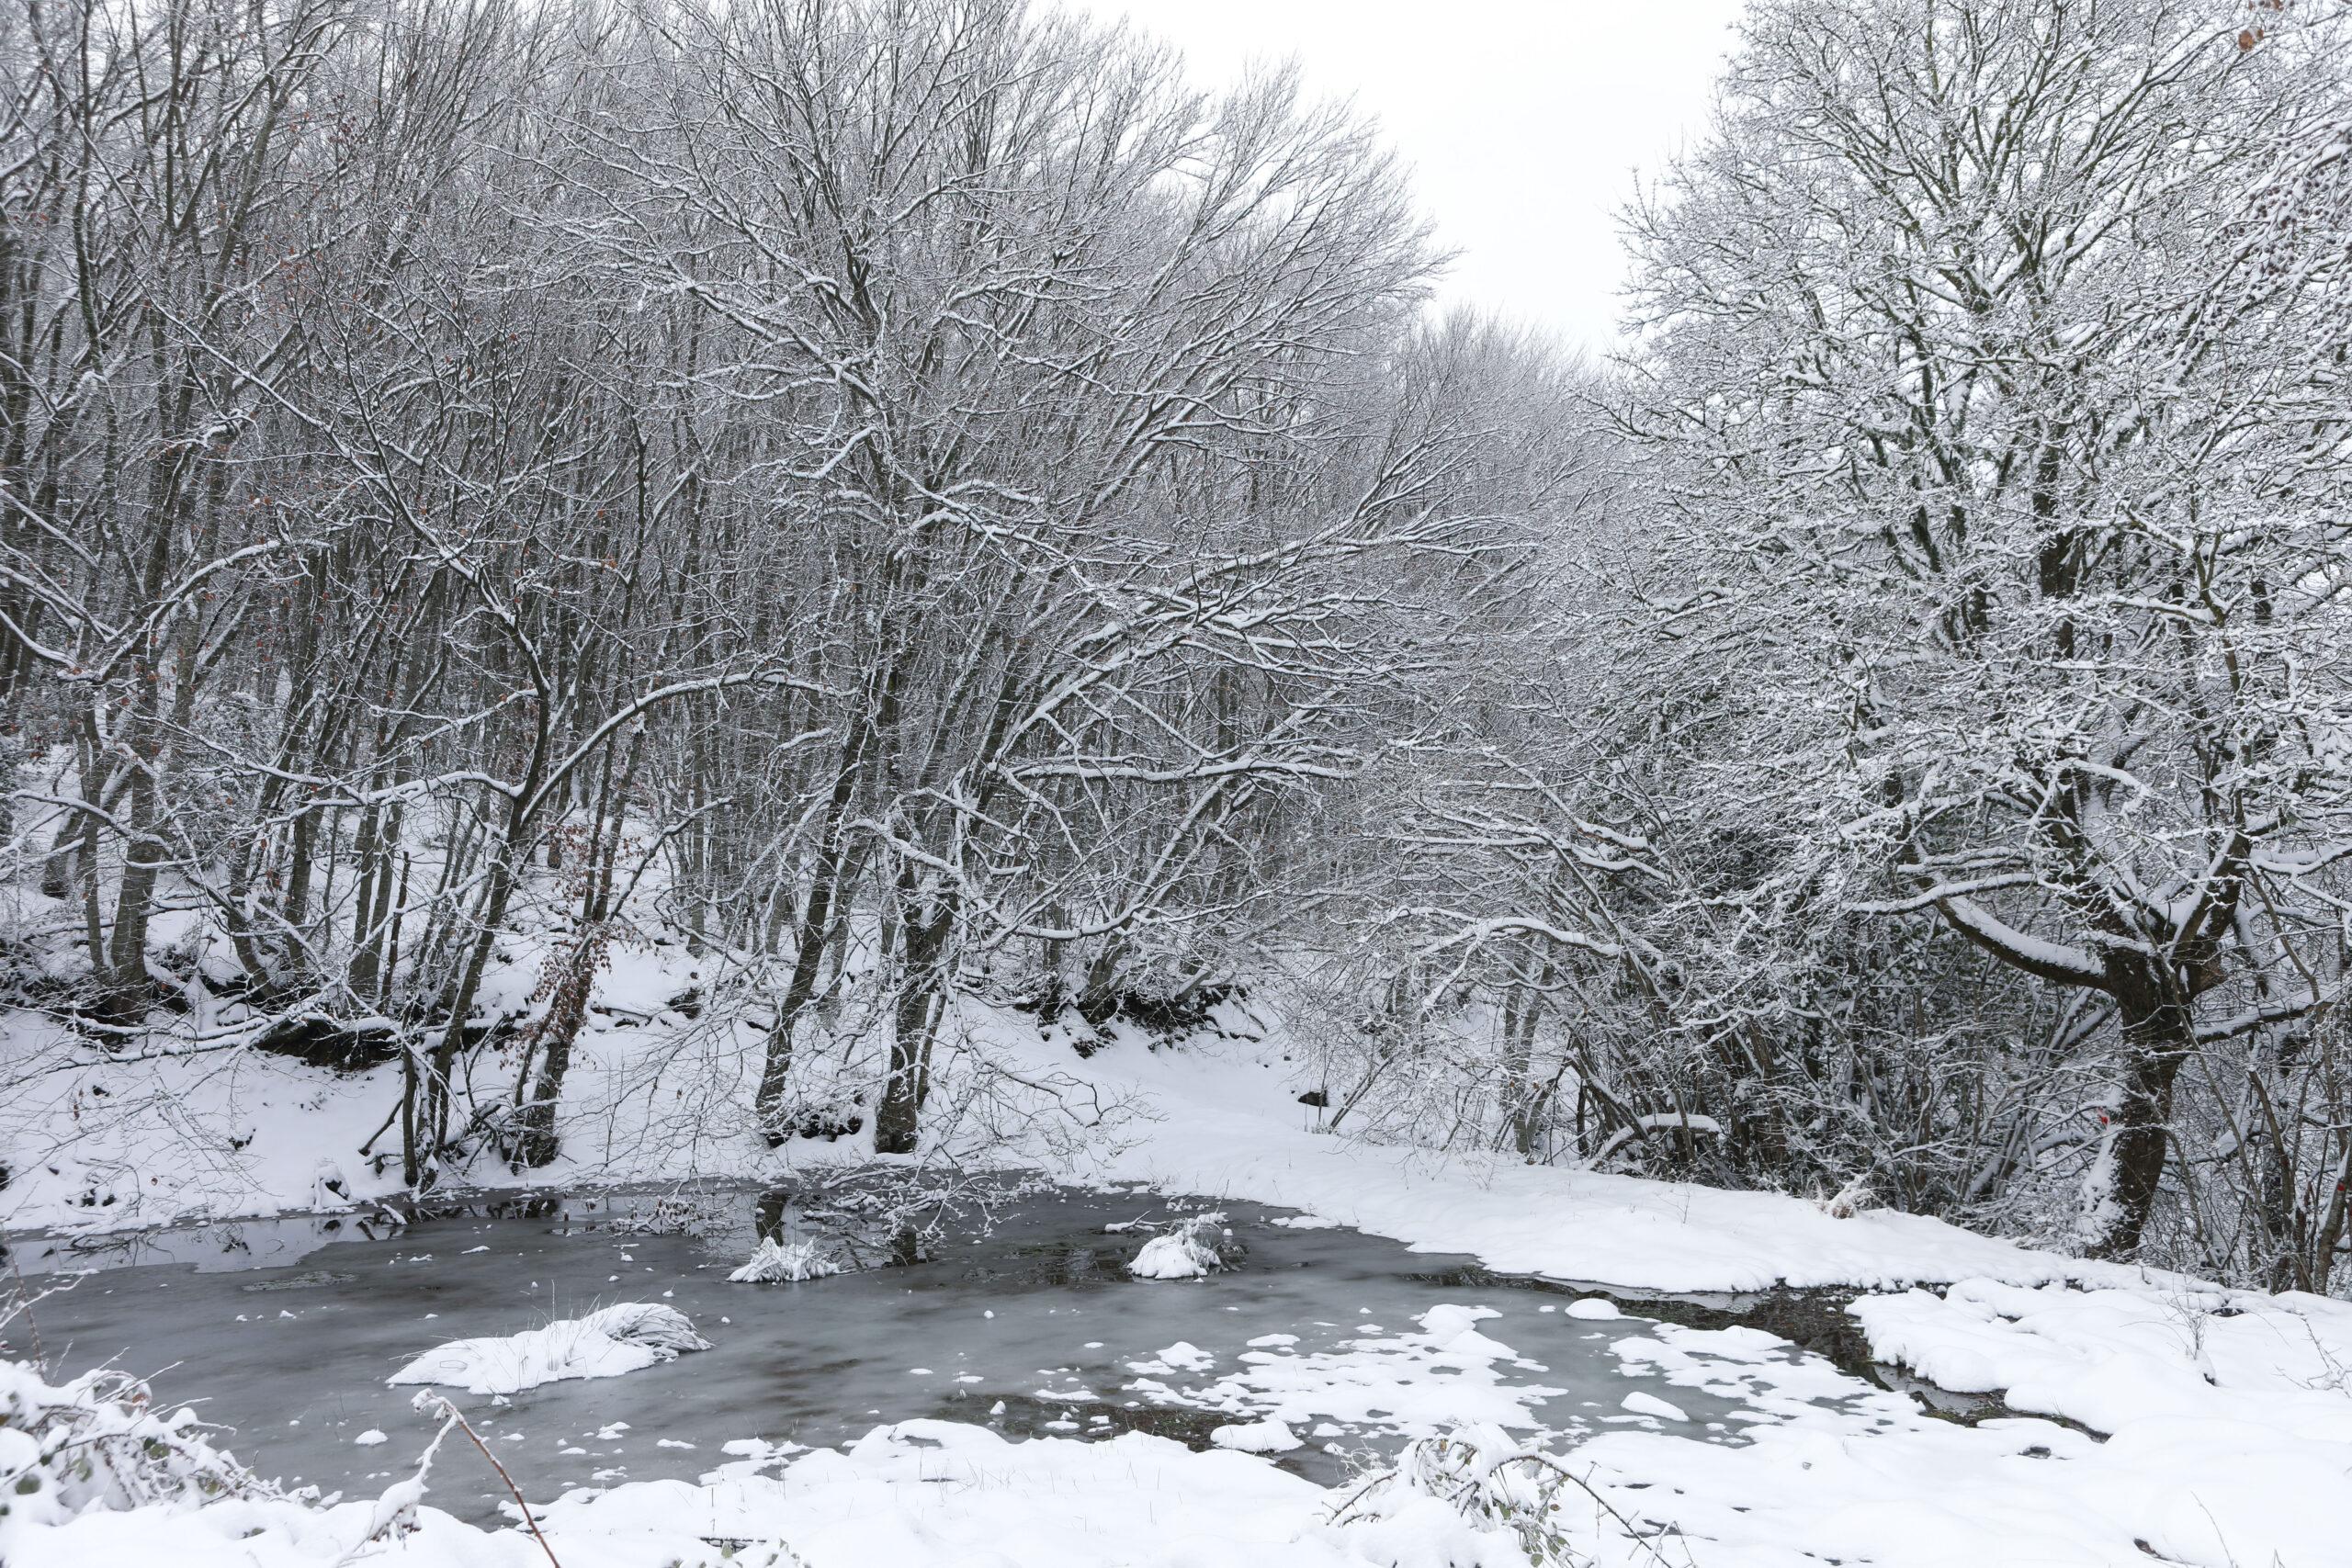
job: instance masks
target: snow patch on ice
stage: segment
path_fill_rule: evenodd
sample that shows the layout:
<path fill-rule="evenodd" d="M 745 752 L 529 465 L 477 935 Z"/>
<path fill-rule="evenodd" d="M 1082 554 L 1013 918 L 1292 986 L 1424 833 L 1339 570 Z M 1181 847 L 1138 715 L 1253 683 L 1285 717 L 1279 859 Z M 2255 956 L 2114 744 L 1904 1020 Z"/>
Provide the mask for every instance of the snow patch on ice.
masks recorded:
<path fill-rule="evenodd" d="M 1243 1352 L 1240 1370 L 1205 1384 L 1181 1388 L 1147 1376 L 1125 1385 L 1126 1391 L 1156 1401 L 1304 1426 L 1323 1420 L 1419 1437 L 1437 1434 L 1466 1420 L 1522 1431 L 1540 1428 L 1532 1407 L 1566 1391 L 1522 1381 L 1505 1382 L 1504 1367 L 1521 1373 L 1537 1368 L 1507 1345 L 1479 1331 L 1478 1325 L 1501 1315 L 1491 1307 L 1441 1304 L 1420 1315 L 1420 1333 L 1369 1335 L 1342 1342 L 1331 1350 L 1299 1356 L 1283 1345 Z M 1160 1362 L 1130 1365 L 1139 1371 L 1170 1374 L 1164 1351 Z"/>
<path fill-rule="evenodd" d="M 1204 1371 L 1215 1364 L 1216 1357 L 1187 1341 L 1180 1341 L 1155 1353 L 1151 1359 L 1127 1361 L 1127 1368 L 1137 1373 L 1156 1375 Z"/>

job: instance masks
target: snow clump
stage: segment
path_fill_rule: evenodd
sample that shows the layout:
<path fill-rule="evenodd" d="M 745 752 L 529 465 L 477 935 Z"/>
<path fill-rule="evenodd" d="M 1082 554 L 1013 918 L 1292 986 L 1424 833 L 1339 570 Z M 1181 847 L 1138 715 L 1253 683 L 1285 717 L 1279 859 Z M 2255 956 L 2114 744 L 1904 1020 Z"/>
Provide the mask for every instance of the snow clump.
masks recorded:
<path fill-rule="evenodd" d="M 1136 1278 L 1164 1280 L 1202 1278 L 1226 1266 L 1211 1237 L 1221 1231 L 1226 1216 L 1220 1212 L 1196 1214 L 1176 1228 L 1148 1242 L 1127 1267 Z"/>
<path fill-rule="evenodd" d="M 1245 1452 L 1267 1454 L 1289 1451 L 1301 1447 L 1301 1442 L 1290 1427 L 1278 1418 L 1271 1416 L 1253 1423 L 1217 1426 L 1210 1432 L 1210 1440 L 1216 1447 Z"/>
<path fill-rule="evenodd" d="M 802 1281 L 838 1274 L 842 1271 L 836 1261 L 820 1254 L 816 1242 L 805 1240 L 784 1243 L 764 1237 L 749 1260 L 728 1275 L 730 1281 L 759 1283 Z"/>
<path fill-rule="evenodd" d="M 612 1305 L 575 1320 L 560 1320 L 513 1336 L 461 1339 L 444 1344 L 414 1359 L 387 1380 L 390 1384 L 424 1384 L 455 1387 L 475 1394 L 511 1394 L 551 1382 L 621 1375 L 674 1359 L 679 1353 L 711 1348 L 682 1313 L 661 1303 L 628 1303 Z"/>

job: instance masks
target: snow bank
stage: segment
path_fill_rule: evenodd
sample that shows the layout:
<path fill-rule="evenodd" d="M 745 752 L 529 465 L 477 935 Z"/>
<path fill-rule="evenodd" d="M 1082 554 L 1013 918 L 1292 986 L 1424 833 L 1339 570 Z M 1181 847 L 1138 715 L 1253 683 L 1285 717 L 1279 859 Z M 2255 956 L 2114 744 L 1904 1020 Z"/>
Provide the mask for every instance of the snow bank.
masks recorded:
<path fill-rule="evenodd" d="M 401 1098 L 398 1066 L 344 1075 L 260 1050 L 224 1050 L 220 1030 L 198 1043 L 197 1017 L 159 1018 L 137 1055 L 113 1056 L 58 1021 L 33 1010 L 0 1009 L 0 1052 L 17 1070 L 9 1096 L 0 1098 L 0 1145 L 9 1149 L 10 1181 L 0 1192 L 0 1228 L 109 1232 L 182 1222 L 353 1207 L 401 1190 L 399 1159 L 353 1159 L 363 1143 L 397 1154 L 397 1137 L 381 1135 L 386 1110 Z M 699 960 L 679 944 L 615 948 L 596 983 L 589 1022 L 576 1043 L 559 1122 L 565 1149 L 553 1167 L 516 1171 L 496 1157 L 477 1157 L 461 1174 L 465 1185 L 494 1188 L 684 1181 L 718 1177 L 780 1178 L 797 1167 L 855 1162 L 870 1151 L 870 1140 L 767 1149 L 750 1109 L 760 1066 L 749 1023 L 705 1023 L 690 1032 L 663 1001 L 704 983 Z M 538 930 L 512 932 L 484 977 L 484 1008 L 512 1016 L 527 1009 L 556 937 Z M 659 1099 L 647 1091 L 657 1070 L 666 1075 Z"/>
<path fill-rule="evenodd" d="M 1270 1568 L 1524 1568 L 1523 1559 L 1494 1555 L 1492 1540 L 1447 1509 L 1343 1528 L 1327 1522 L 1332 1494 L 1252 1454 L 1216 1449 L 1196 1452 L 1168 1439 L 1133 1431 L 1100 1443 L 1047 1438 L 1013 1443 L 983 1427 L 922 1419 L 877 1428 L 845 1450 L 805 1453 L 776 1474 L 630 1484 L 604 1494 L 574 1493 L 545 1508 L 541 1518 L 558 1556 L 571 1568 L 567 1543 L 594 1540 L 598 1563 L 654 1564 L 657 1546 L 675 1540 L 681 1519 L 710 1540 L 785 1544 L 806 1568 L 1002 1568 L 1040 1563 L 1058 1568 L 1196 1568 L 1241 1563 Z"/>
<path fill-rule="evenodd" d="M 2022 1562 L 2073 1568 L 2154 1561 L 2211 1568 L 2329 1568 L 2346 1560 L 2337 1510 L 2319 1499 L 2343 1496 L 2352 1467 L 2352 1398 L 2340 1371 L 2352 1347 L 2352 1306 L 2308 1298 L 2163 1298 L 2154 1293 L 2029 1290 L 1969 1280 L 1941 1298 L 1919 1292 L 1855 1304 L 1875 1350 L 1986 1392 L 2007 1386 L 2010 1404 L 2098 1427 L 2098 1435 L 2039 1417 L 1996 1417 L 1969 1426 L 1928 1416 L 1908 1396 L 1871 1387 L 1757 1329 L 1695 1330 L 1657 1324 L 1611 1348 L 1630 1371 L 1738 1402 L 1749 1412 L 1745 1447 L 1623 1429 L 1585 1442 L 1562 1457 L 1623 1516 L 1670 1525 L 1694 1561 L 1713 1568 L 1840 1560 L 1898 1568 L 1967 1568 Z M 1597 1554 L 1613 1527 L 1597 1504 L 1563 1494 L 1571 1535 Z"/>
<path fill-rule="evenodd" d="M 1875 1353 L 1956 1393 L 2000 1393 L 2014 1410 L 2057 1415 L 2110 1434 L 2149 1420 L 2209 1419 L 2267 1427 L 2323 1440 L 2352 1442 L 2352 1304 L 2296 1293 L 2269 1297 L 2248 1292 L 2031 1290 L 1972 1279 L 1939 1296 L 1922 1291 L 1860 1299 L 1849 1309 L 1867 1331 Z"/>
<path fill-rule="evenodd" d="M 1134 1100 L 1157 1113 L 1145 1134 L 1072 1169 L 1073 1176 L 1293 1208 L 1426 1250 L 1471 1253 L 1490 1268 L 1645 1292 L 1750 1292 L 1778 1284 L 1892 1289 L 1981 1276 L 2023 1285 L 2071 1280 L 2094 1284 L 2137 1284 L 2141 1271 L 2024 1248 L 1928 1218 L 1880 1210 L 1837 1218 L 1805 1199 L 1522 1164 L 1513 1158 L 1362 1144 L 1300 1127 L 1278 1046 L 1255 1047 L 1256 1059 L 1233 1047 L 1151 1051 L 1124 1039 L 1075 1066 L 1106 1094 Z M 1010 1054 L 1037 1053 L 1018 1022 L 1001 1022 L 992 1046 Z"/>
<path fill-rule="evenodd" d="M 1860 1299 L 1849 1309 L 1863 1325 L 1875 1353 L 1954 1392 L 1998 1393 L 2009 1409 L 2055 1416 L 2106 1435 L 2109 1440 L 2073 1459 L 2072 1490 L 2085 1516 L 2104 1520 L 2114 1537 L 2146 1540 L 2159 1557 L 2185 1562 L 2314 1564 L 2350 1561 L 2337 1509 L 2318 1500 L 2352 1497 L 2352 1304 L 2294 1292 L 2274 1296 L 2221 1291 L 2022 1289 L 1989 1280 L 1965 1280 L 1940 1297 L 1922 1292 Z"/>
<path fill-rule="evenodd" d="M 1059 1568 L 1188 1568 L 1239 1561 L 1268 1568 L 1523 1568 L 1520 1559 L 1492 1555 L 1493 1540 L 1447 1509 L 1336 1528 L 1326 1521 L 1330 1494 L 1247 1452 L 1193 1450 L 1139 1432 L 1100 1443 L 1044 1439 L 1013 1443 L 985 1428 L 932 1420 L 876 1428 L 843 1452 L 767 1450 L 693 1483 L 663 1481 L 574 1493 L 536 1509 L 554 1558 L 571 1568 L 917 1568 L 1050 1563 Z M 177 1568 L 318 1568 L 374 1560 L 429 1568 L 544 1568 L 549 1555 L 521 1529 L 482 1530 L 424 1505 L 423 1481 L 401 1479 L 378 1498 L 324 1506 L 254 1481 L 208 1444 L 187 1413 L 158 1417 L 129 1380 L 89 1379 L 54 1388 L 21 1364 L 0 1367 L 0 1560 L 13 1568 L 102 1568 L 155 1562 Z"/>
<path fill-rule="evenodd" d="M 681 1352 L 710 1348 L 682 1313 L 659 1303 L 617 1303 L 578 1319 L 561 1320 L 509 1337 L 468 1338 L 448 1342 L 414 1359 L 386 1380 L 390 1384 L 423 1384 L 455 1387 L 475 1394 L 512 1394 L 549 1382 L 617 1376 L 674 1359 Z"/>

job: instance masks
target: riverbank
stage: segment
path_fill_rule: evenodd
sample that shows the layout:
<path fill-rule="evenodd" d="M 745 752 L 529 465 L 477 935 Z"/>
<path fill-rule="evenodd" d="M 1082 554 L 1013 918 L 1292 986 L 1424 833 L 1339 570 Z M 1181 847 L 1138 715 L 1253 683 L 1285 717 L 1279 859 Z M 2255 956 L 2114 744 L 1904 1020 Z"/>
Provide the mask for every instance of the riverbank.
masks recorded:
<path fill-rule="evenodd" d="M 2242 1292 L 2015 1247 L 1914 1216 L 1869 1212 L 1841 1218 L 1802 1198 L 1713 1190 L 1348 1142 L 1316 1132 L 1278 1039 L 1156 1049 L 1125 1038 L 1083 1060 L 1012 1014 L 974 1019 L 964 1072 L 989 1073 L 1018 1117 L 1012 1156 L 1067 1177 L 1282 1205 L 1428 1251 L 1471 1255 L 1487 1268 L 1652 1292 L 1755 1291 L 1774 1282 L 1867 1291 L 1846 1310 L 1872 1356 L 1981 1403 L 1973 1424 L 1957 1421 L 1750 1327 L 1657 1325 L 1611 1343 L 1626 1368 L 1745 1408 L 1752 1441 L 1729 1448 L 1676 1434 L 1670 1422 L 1591 1437 L 1559 1455 L 1592 1490 L 1555 1501 L 1562 1539 L 1596 1562 L 1654 1562 L 1658 1541 L 1699 1568 L 1782 1568 L 1828 1558 L 1935 1568 L 1996 1562 L 2098 1564 L 2136 1562 L 2324 1568 L 2344 1559 L 2331 1512 L 2312 1506 L 2352 1476 L 2352 1306 L 2311 1297 Z M 1139 1432 L 1104 1445 L 1012 1443 L 894 1427 L 761 1474 L 633 1485 L 563 1502 L 545 1520 L 563 1564 L 695 1562 L 667 1521 L 692 1512 L 716 1539 L 761 1520 L 813 1568 L 897 1561 L 866 1540 L 927 1542 L 936 1560 L 982 1562 L 1007 1513 L 1036 1513 L 1040 1533 L 995 1549 L 1014 1562 L 1385 1562 L 1510 1563 L 1516 1537 L 1422 1518 L 1409 1551 L 1391 1528 L 1354 1535 L 1324 1522 L 1339 1498 L 1250 1455 L 1194 1452 Z M 617 1113 L 645 1043 L 605 1031 L 583 1063 L 589 1085 L 566 1134 L 582 1165 L 609 1148 L 615 1177 L 679 1179 L 864 1158 L 854 1137 L 767 1153 L 747 1129 L 665 1145 L 650 1112 L 633 1124 Z M 309 1106 L 301 1115 L 256 1119 L 246 1192 L 278 1192 L 383 1087 L 247 1065 L 236 1106 Z M 435 1562 L 511 1562 L 512 1540 L 444 1532 Z M 57 1215 L 94 1229 L 101 1217 L 72 1214 L 55 1181 L 33 1189 Z M 171 1190 L 183 1199 L 228 1201 L 198 1169 Z M 871 1531 L 827 1531 L 864 1512 Z"/>

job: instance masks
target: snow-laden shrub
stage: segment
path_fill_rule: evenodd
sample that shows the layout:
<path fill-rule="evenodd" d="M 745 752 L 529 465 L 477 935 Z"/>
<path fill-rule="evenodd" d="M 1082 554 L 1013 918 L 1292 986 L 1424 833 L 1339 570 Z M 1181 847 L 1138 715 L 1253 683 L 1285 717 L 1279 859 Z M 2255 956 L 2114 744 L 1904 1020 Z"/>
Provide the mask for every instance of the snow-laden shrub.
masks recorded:
<path fill-rule="evenodd" d="M 1527 1563 L 1568 1568 L 1587 1561 L 1573 1553 L 1556 1515 L 1557 1495 L 1567 1479 L 1547 1460 L 1515 1442 L 1499 1428 L 1473 1427 L 1408 1443 L 1392 1466 L 1361 1489 L 1334 1522 L 1344 1525 L 1393 1520 L 1441 1506 L 1486 1533 L 1509 1536 Z"/>
<path fill-rule="evenodd" d="M 14 1361 L 0 1363 L 0 1561 L 6 1561 L 6 1541 L 14 1527 L 60 1524 L 96 1510 L 122 1510 L 155 1503 L 204 1501 L 219 1497 L 275 1495 L 277 1489 L 253 1476 L 230 1455 L 213 1448 L 194 1412 L 184 1408 L 165 1416 L 153 1411 L 146 1384 L 121 1372 L 96 1371 L 61 1385 L 49 1383 L 32 1366 Z"/>
<path fill-rule="evenodd" d="M 1872 1205 L 1876 1195 L 1862 1176 L 1848 1179 L 1836 1192 L 1826 1197 L 1816 1196 L 1813 1201 L 1815 1207 L 1829 1217 L 1842 1219 L 1856 1217 Z"/>
<path fill-rule="evenodd" d="M 513 1336 L 471 1338 L 447 1342 L 414 1359 L 387 1380 L 389 1383 L 442 1385 L 479 1394 L 510 1394 L 550 1382 L 619 1375 L 673 1359 L 680 1353 L 711 1348 L 683 1314 L 664 1304 L 630 1303 L 615 1304 L 574 1320 L 561 1320 Z"/>
<path fill-rule="evenodd" d="M 696 1332 L 689 1319 L 676 1309 L 659 1303 L 618 1303 L 592 1313 L 580 1321 L 616 1341 L 648 1348 L 662 1360 L 673 1359 L 680 1352 L 707 1350 L 712 1345 Z"/>
<path fill-rule="evenodd" d="M 1525 1562 L 1538 1568 L 1585 1568 L 1601 1559 L 1572 1544 L 1572 1520 L 1590 1549 L 1603 1537 L 1631 1549 L 1621 1561 L 1672 1568 L 1688 1561 L 1681 1552 L 1661 1550 L 1662 1533 L 1637 1526 L 1556 1458 L 1517 1441 L 1498 1427 L 1470 1426 L 1408 1443 L 1390 1468 L 1369 1480 L 1333 1517 L 1337 1526 L 1404 1524 L 1441 1507 L 1466 1522 L 1502 1550 L 1479 1555 L 1478 1562 Z"/>
<path fill-rule="evenodd" d="M 759 1283 L 801 1281 L 835 1275 L 842 1271 L 837 1262 L 821 1253 L 816 1242 L 806 1240 L 784 1242 L 763 1237 L 749 1260 L 728 1275 L 730 1281 Z"/>
<path fill-rule="evenodd" d="M 1177 1227 L 1148 1241 L 1128 1266 L 1130 1273 L 1140 1279 L 1163 1280 L 1200 1279 L 1225 1267 L 1214 1238 L 1222 1234 L 1226 1216 L 1220 1212 L 1197 1214 L 1181 1223 Z"/>
<path fill-rule="evenodd" d="M 23 1362 L 0 1361 L 0 1564 L 40 1563 L 109 1568 L 132 1564 L 349 1568 L 364 1563 L 428 1568 L 556 1562 L 556 1549 L 504 1529 L 485 1529 L 426 1506 L 427 1478 L 455 1432 L 479 1450 L 481 1438 L 446 1398 L 421 1391 L 414 1407 L 440 1418 L 439 1427 L 413 1465 L 374 1498 L 321 1500 L 316 1487 L 287 1489 L 257 1478 L 215 1447 L 191 1412 L 156 1413 L 145 1385 L 122 1373 L 100 1371 L 58 1385 Z M 712 1562 L 688 1519 L 667 1540 L 630 1562 Z M 722 1552 L 741 1568 L 798 1568 L 801 1561 L 783 1541 Z M 646 1331 L 673 1336 L 676 1327 L 647 1314 Z M 578 1561 L 568 1544 L 561 1562 Z"/>

